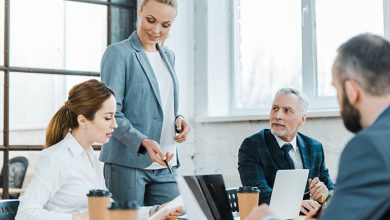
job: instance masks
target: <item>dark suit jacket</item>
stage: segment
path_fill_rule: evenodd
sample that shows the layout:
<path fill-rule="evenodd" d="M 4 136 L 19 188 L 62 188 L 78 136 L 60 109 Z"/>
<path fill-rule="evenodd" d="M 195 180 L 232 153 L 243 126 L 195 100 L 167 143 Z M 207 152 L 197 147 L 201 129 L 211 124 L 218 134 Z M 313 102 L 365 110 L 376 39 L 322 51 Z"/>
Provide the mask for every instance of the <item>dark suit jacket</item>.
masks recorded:
<path fill-rule="evenodd" d="M 371 126 L 363 130 L 354 137 L 346 146 L 340 158 L 339 171 L 337 181 L 337 186 L 332 197 L 329 205 L 326 209 L 321 219 L 337 220 L 346 219 L 363 220 L 390 219 L 390 107 L 388 107 L 377 119 Z"/>
<path fill-rule="evenodd" d="M 265 129 L 245 139 L 240 148 L 238 158 L 238 168 L 241 180 L 243 186 L 257 186 L 260 190 L 260 195 L 259 204 L 265 203 L 269 204 L 273 186 L 277 170 L 289 169 L 287 162 L 284 158 L 283 152 L 269 129 Z M 303 166 L 305 169 L 309 169 L 309 177 L 311 178 L 318 177 L 327 186 L 329 190 L 333 190 L 333 184 L 329 176 L 325 163 L 323 149 L 321 143 L 312 138 L 311 138 L 299 133 L 297 135 L 297 145 L 299 149 L 302 160 Z M 309 195 L 305 195 L 304 199 L 308 199 Z"/>

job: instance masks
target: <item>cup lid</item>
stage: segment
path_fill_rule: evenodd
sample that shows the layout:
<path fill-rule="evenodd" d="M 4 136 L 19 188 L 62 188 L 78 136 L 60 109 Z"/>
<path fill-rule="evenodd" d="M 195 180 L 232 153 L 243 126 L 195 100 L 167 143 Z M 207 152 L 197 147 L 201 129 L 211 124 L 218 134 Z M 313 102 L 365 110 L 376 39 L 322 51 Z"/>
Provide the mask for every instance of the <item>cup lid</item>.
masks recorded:
<path fill-rule="evenodd" d="M 138 209 L 138 207 L 137 203 L 129 201 L 124 202 L 120 202 L 116 201 L 118 202 L 112 202 L 109 208 L 107 209 L 114 210 L 123 210 L 134 209 Z"/>
<path fill-rule="evenodd" d="M 111 193 L 109 191 L 100 189 L 91 189 L 87 195 L 87 196 L 92 197 L 104 197 L 108 196 L 111 197 Z"/>
<path fill-rule="evenodd" d="M 239 187 L 238 192 L 241 193 L 259 193 L 260 191 L 257 187 L 247 186 L 242 186 L 244 187 Z"/>

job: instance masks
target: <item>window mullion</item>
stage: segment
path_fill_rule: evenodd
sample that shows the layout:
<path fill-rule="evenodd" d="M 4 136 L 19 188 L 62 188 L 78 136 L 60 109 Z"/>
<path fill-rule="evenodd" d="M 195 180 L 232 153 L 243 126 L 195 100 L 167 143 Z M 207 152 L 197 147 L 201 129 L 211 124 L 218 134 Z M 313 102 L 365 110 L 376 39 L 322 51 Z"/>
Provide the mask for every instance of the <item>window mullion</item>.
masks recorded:
<path fill-rule="evenodd" d="M 315 10 L 315 0 L 302 0 L 302 9 L 301 7 L 302 15 L 302 73 L 303 91 L 309 98 L 317 97 L 318 93 L 317 84 L 317 55 L 316 57 L 317 50 L 316 45 Z"/>

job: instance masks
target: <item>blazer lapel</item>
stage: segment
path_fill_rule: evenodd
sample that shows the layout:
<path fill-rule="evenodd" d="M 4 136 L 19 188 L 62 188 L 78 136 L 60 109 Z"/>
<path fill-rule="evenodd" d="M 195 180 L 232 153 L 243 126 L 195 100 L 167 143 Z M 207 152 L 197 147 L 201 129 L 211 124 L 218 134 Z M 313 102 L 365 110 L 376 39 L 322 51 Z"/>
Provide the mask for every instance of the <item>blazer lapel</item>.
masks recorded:
<path fill-rule="evenodd" d="M 305 145 L 305 143 L 299 133 L 297 135 L 297 144 L 302 160 L 303 168 L 305 169 L 309 169 L 310 171 L 311 157 L 312 159 L 311 154 L 309 147 Z"/>
<path fill-rule="evenodd" d="M 285 158 L 284 157 L 283 151 L 282 151 L 275 138 L 270 131 L 267 131 L 263 134 L 265 135 L 266 145 L 275 162 L 279 169 L 289 169 L 289 167 Z"/>
<path fill-rule="evenodd" d="M 158 83 L 156 77 L 147 57 L 140 41 L 138 37 L 136 32 L 134 32 L 130 37 L 130 41 L 133 47 L 137 52 L 136 51 L 136 56 L 138 60 L 144 71 L 144 72 L 148 79 L 160 107 L 161 108 L 162 108 L 160 95 Z"/>

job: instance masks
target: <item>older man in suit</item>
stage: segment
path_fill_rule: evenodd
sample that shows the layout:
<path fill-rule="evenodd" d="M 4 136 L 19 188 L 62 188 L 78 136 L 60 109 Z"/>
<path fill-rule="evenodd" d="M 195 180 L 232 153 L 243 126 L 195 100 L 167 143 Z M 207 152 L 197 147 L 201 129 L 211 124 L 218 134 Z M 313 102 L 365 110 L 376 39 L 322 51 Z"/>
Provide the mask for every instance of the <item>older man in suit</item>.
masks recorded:
<path fill-rule="evenodd" d="M 357 135 L 348 142 L 342 153 L 339 166 L 338 183 L 329 205 L 325 210 L 321 218 L 333 220 L 344 219 L 365 220 L 390 219 L 390 147 L 389 143 L 390 129 L 390 42 L 382 37 L 371 34 L 362 34 L 351 39 L 345 43 L 338 49 L 338 53 L 333 66 L 333 84 L 337 91 L 337 98 L 340 105 L 341 115 L 347 129 Z M 250 220 L 269 219 L 277 219 L 270 215 L 268 207 L 260 206 L 251 213 Z"/>
<path fill-rule="evenodd" d="M 310 192 L 310 196 L 306 193 L 303 199 L 301 211 L 306 214 L 309 211 L 318 209 L 329 193 L 329 190 L 333 189 L 333 184 L 329 176 L 328 169 L 326 168 L 323 150 L 321 143 L 312 138 L 297 132 L 303 126 L 306 120 L 306 114 L 308 107 L 308 103 L 306 97 L 297 90 L 289 88 L 282 88 L 275 95 L 270 113 L 270 123 L 271 129 L 265 129 L 245 139 L 240 147 L 238 159 L 239 170 L 241 181 L 244 186 L 256 186 L 261 190 L 259 204 L 265 203 L 269 204 L 275 177 L 277 170 L 290 169 L 310 169 L 309 176 L 312 186 Z M 309 192 L 309 187 L 307 187 L 306 191 Z M 311 197 L 313 200 L 308 199 Z"/>

